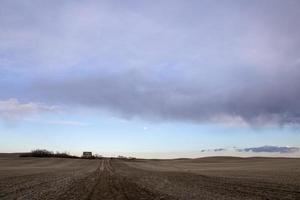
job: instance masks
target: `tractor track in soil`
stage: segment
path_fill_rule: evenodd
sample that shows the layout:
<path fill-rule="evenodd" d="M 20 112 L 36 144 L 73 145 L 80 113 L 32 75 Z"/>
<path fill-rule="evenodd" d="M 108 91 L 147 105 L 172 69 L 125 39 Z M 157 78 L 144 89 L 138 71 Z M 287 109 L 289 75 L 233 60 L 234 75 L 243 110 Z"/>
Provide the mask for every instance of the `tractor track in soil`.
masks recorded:
<path fill-rule="evenodd" d="M 86 200 L 107 199 L 108 200 L 112 199 L 121 200 L 135 200 L 133 199 L 139 200 L 146 199 L 144 200 L 166 199 L 166 200 L 171 198 L 167 197 L 158 193 L 142 187 L 131 181 L 126 178 L 116 174 L 111 164 L 111 162 L 109 159 L 100 161 L 100 165 L 96 171 L 96 175 L 97 179 L 96 183 L 88 195 Z"/>
<path fill-rule="evenodd" d="M 64 192 L 64 194 L 56 198 L 60 200 L 71 199 L 98 200 L 159 200 L 167 200 L 174 199 L 167 195 L 160 194 L 159 192 L 153 191 L 138 184 L 132 181 L 127 178 L 115 173 L 115 171 L 109 159 L 104 159 L 99 161 L 99 165 L 93 174 L 79 181 L 77 181 L 70 185 L 68 190 Z"/>

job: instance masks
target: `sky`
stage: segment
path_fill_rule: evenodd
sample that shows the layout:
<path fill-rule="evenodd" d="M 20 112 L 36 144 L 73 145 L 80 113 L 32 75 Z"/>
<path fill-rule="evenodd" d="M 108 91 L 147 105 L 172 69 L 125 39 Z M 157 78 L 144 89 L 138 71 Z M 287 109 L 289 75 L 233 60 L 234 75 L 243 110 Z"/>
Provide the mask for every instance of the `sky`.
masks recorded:
<path fill-rule="evenodd" d="M 103 155 L 114 156 L 118 155 L 165 158 L 178 157 L 197 157 L 215 155 L 254 156 L 300 156 L 300 19 L 300 2 L 296 0 L 237 0 L 219 1 L 215 0 L 185 1 L 181 0 L 163 1 L 120 1 L 116 0 L 110 1 L 47 0 L 43 1 L 35 0 L 22 1 L 14 0 L 1 0 L 0 8 L 0 152 L 22 152 L 40 148 L 56 151 L 65 151 L 79 155 L 84 151 L 89 150 Z"/>

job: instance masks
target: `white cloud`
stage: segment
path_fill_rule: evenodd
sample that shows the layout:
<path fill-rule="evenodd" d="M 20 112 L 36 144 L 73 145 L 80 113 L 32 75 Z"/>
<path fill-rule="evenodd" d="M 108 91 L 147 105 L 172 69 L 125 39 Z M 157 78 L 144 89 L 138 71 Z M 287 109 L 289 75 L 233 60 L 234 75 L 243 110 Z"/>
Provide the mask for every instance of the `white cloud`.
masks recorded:
<path fill-rule="evenodd" d="M 217 123 L 223 124 L 227 126 L 234 127 L 247 127 L 250 125 L 240 116 L 234 115 L 220 114 L 219 115 L 213 116 L 211 120 L 212 122 Z"/>
<path fill-rule="evenodd" d="M 58 110 L 58 106 L 51 106 L 41 103 L 34 102 L 24 103 L 19 102 L 17 99 L 11 98 L 12 99 L 4 100 L 0 100 L 0 118 L 7 120 L 16 120 L 25 118 L 29 116 L 36 115 L 43 113 L 54 112 Z"/>

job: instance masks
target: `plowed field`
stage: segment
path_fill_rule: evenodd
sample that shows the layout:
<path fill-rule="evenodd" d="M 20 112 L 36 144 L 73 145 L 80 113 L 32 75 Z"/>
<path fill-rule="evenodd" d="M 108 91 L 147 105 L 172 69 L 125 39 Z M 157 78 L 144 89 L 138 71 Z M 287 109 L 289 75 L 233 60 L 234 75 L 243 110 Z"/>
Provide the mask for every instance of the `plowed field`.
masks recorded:
<path fill-rule="evenodd" d="M 47 199 L 70 200 L 74 199 L 87 200 L 109 200 L 113 199 L 120 200 L 146 200 L 163 199 L 167 200 L 176 199 L 188 200 L 199 199 L 300 199 L 300 159 L 272 158 L 250 158 L 246 159 L 236 158 L 226 158 L 222 157 L 197 159 L 167 160 L 138 160 L 130 161 L 114 159 L 91 160 L 79 159 L 39 158 L 20 158 L 16 156 L 0 156 L 0 200 L 18 199 L 39 200 Z"/>

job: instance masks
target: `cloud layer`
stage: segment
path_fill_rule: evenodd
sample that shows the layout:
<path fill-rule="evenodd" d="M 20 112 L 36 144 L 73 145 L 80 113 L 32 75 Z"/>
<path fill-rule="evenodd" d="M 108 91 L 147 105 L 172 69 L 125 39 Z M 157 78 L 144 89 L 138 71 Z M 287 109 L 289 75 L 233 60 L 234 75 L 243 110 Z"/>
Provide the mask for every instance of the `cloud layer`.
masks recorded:
<path fill-rule="evenodd" d="M 272 146 L 263 146 L 259 147 L 255 147 L 240 149 L 237 150 L 240 152 L 246 152 L 263 153 L 292 153 L 299 152 L 300 150 L 300 148 L 296 147 L 288 147 Z"/>
<path fill-rule="evenodd" d="M 217 1 L 168 1 L 152 3 L 142 3 L 138 1 L 112 3 L 108 1 L 94 1 L 84 2 L 67 1 L 63 3 L 55 1 L 32 1 L 22 2 L 0 1 L 0 78 L 1 99 L 17 98 L 25 102 L 41 102 L 108 110 L 127 118 L 134 117 L 159 121 L 173 120 L 198 122 L 208 122 L 245 125 L 246 124 L 299 124 L 300 120 L 300 20 L 300 2 L 296 0 L 282 1 L 273 0 L 244 2 L 236 1 L 228 1 L 221 3 Z"/>

